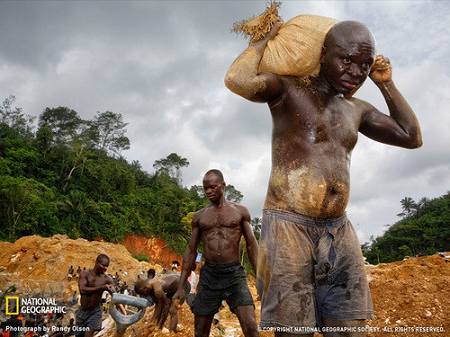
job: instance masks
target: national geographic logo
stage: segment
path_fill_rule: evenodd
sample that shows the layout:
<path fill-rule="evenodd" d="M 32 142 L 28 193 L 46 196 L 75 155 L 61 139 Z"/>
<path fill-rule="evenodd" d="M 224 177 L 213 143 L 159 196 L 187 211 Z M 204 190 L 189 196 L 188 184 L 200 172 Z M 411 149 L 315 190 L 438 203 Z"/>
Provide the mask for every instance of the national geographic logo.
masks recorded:
<path fill-rule="evenodd" d="M 57 313 L 61 313 L 66 314 L 67 312 L 66 307 L 57 303 L 55 298 L 41 298 L 35 297 L 25 298 L 21 298 L 18 296 L 5 296 L 6 301 L 5 306 L 5 315 L 19 315 L 19 313 L 26 314 L 40 314 Z"/>
<path fill-rule="evenodd" d="M 19 297 L 17 296 L 7 296 L 5 297 L 6 301 L 6 305 L 5 303 L 6 309 L 5 307 L 6 311 L 5 310 L 6 315 L 18 315 L 19 313 Z"/>

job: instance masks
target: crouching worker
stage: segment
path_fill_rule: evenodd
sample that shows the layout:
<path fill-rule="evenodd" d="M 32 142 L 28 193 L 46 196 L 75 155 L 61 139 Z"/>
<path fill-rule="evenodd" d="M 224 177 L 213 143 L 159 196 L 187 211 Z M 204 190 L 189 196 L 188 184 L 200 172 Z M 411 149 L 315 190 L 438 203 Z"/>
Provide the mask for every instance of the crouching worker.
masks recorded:
<path fill-rule="evenodd" d="M 169 330 L 175 332 L 178 322 L 178 313 L 179 305 L 178 301 L 172 301 L 172 297 L 178 289 L 180 282 L 180 275 L 176 274 L 167 274 L 160 277 L 152 277 L 144 280 L 140 279 L 135 283 L 135 292 L 142 297 L 150 297 L 155 304 L 154 314 L 153 315 L 152 320 L 158 329 L 162 329 L 167 318 L 170 314 Z M 190 292 L 190 286 L 188 282 L 184 282 L 181 286 L 186 295 Z"/>

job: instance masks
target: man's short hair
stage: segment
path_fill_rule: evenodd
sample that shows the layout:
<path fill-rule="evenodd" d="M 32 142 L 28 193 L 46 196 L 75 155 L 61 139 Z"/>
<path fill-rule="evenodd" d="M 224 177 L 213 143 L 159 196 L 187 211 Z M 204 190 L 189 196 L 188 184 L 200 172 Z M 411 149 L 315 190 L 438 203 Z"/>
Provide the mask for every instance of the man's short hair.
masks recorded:
<path fill-rule="evenodd" d="M 156 272 L 154 268 L 150 268 L 149 270 L 148 268 L 147 274 L 147 278 L 154 278 L 156 274 Z"/>
<path fill-rule="evenodd" d="M 222 181 L 220 182 L 224 182 L 224 179 L 223 175 L 221 171 L 217 169 L 212 169 L 208 171 L 207 171 L 204 176 L 206 177 L 207 176 L 211 174 L 213 174 L 217 176 Z"/>
<path fill-rule="evenodd" d="M 356 21 L 342 21 L 337 23 L 333 26 L 331 28 L 327 33 L 325 37 L 324 43 L 324 47 L 328 47 L 332 43 L 336 43 L 337 39 L 350 36 L 353 31 L 359 30 L 367 39 L 367 41 L 371 43 L 374 48 L 375 46 L 375 40 L 372 34 L 366 25 L 360 22 Z"/>
<path fill-rule="evenodd" d="M 99 263 L 104 261 L 104 262 L 108 261 L 106 262 L 110 262 L 110 258 L 105 254 L 99 254 L 96 259 L 96 262 L 100 262 Z"/>

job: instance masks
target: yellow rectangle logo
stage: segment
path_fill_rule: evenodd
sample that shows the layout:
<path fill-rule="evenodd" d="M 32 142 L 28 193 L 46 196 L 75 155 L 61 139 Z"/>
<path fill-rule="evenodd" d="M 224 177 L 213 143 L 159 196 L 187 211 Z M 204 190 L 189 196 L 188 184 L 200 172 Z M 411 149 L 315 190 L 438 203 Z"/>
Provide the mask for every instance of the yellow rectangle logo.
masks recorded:
<path fill-rule="evenodd" d="M 17 296 L 6 296 L 6 315 L 18 315 L 19 313 L 19 297 Z M 15 303 L 15 309 L 12 313 L 12 311 L 10 311 L 10 302 L 12 302 L 11 308 L 14 309 L 13 304 L 14 301 Z"/>

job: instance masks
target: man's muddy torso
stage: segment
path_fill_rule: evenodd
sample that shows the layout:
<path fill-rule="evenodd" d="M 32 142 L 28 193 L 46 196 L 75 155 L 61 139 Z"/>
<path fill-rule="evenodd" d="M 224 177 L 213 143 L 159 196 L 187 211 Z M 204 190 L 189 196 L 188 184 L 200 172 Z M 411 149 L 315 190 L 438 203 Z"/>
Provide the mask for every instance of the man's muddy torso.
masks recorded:
<path fill-rule="evenodd" d="M 294 78 L 283 77 L 285 89 L 284 94 L 277 100 L 269 104 L 273 120 L 272 147 L 272 169 L 264 208 L 284 210 L 318 218 L 333 218 L 341 216 L 344 212 L 349 198 L 349 175 L 351 152 L 357 142 L 358 130 L 360 123 L 361 113 L 356 100 L 349 100 L 339 96 L 332 97 L 327 100 L 321 98 L 319 93 L 304 85 Z"/>
<path fill-rule="evenodd" d="M 101 304 L 101 300 L 102 296 L 104 290 L 100 290 L 93 293 L 81 294 L 80 304 L 83 310 L 91 310 L 95 308 Z M 88 279 L 87 286 L 90 287 L 98 287 L 106 284 L 111 283 L 109 278 L 106 274 L 96 275 L 92 269 L 87 272 L 87 281 Z"/>
<path fill-rule="evenodd" d="M 239 245 L 242 234 L 241 225 L 243 218 L 242 212 L 239 205 L 229 202 L 225 202 L 222 207 L 209 206 L 200 211 L 198 222 L 201 233 L 201 239 L 204 244 L 204 255 L 206 262 L 213 264 L 224 264 L 239 261 Z"/>

